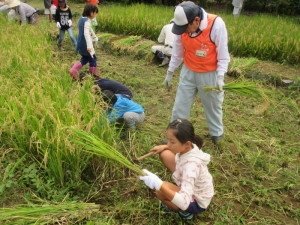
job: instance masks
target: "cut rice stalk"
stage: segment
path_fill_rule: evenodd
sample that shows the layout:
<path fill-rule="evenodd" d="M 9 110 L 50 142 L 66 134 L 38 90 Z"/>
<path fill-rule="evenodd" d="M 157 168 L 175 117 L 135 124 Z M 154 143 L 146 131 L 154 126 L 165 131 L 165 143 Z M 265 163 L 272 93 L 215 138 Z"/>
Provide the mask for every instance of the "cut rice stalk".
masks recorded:
<path fill-rule="evenodd" d="M 229 91 L 235 93 L 248 97 L 259 98 L 265 98 L 265 96 L 261 89 L 257 86 L 256 86 L 254 82 L 239 82 L 237 83 L 231 83 L 223 86 L 223 90 L 225 91 Z M 217 87 L 203 86 L 203 89 L 206 91 L 219 91 L 219 88 Z"/>
<path fill-rule="evenodd" d="M 68 128 L 73 131 L 76 135 L 73 139 L 76 142 L 84 147 L 84 151 L 93 154 L 110 159 L 116 161 L 122 165 L 133 171 L 139 175 L 144 175 L 144 172 L 138 167 L 131 162 L 118 151 L 114 148 L 103 141 L 96 136 L 80 130 L 73 128 Z"/>

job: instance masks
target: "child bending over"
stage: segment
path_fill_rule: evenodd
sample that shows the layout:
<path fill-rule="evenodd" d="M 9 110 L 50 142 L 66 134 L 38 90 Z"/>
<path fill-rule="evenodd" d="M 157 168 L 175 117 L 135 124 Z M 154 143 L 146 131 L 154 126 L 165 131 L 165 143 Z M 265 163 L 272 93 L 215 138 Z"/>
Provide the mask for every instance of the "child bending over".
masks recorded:
<path fill-rule="evenodd" d="M 103 100 L 108 104 L 110 108 L 107 116 L 111 123 L 121 119 L 123 119 L 128 127 L 129 128 L 133 130 L 135 130 L 137 124 L 143 122 L 145 117 L 144 110 L 142 106 L 131 100 L 118 94 L 114 94 L 112 91 L 106 90 L 102 92 L 103 96 Z"/>
<path fill-rule="evenodd" d="M 176 211 L 182 219 L 192 219 L 193 214 L 198 214 L 204 212 L 209 205 L 214 193 L 212 177 L 208 170 L 207 166 L 210 160 L 210 155 L 201 151 L 202 143 L 202 139 L 197 135 L 195 135 L 193 126 L 187 119 L 177 119 L 169 124 L 166 131 L 168 139 L 167 145 L 163 145 L 157 146 L 150 150 L 155 154 L 159 154 L 160 159 L 171 173 L 176 185 L 162 180 L 157 176 L 147 170 L 142 170 L 148 175 L 139 177 L 150 189 L 156 189 L 156 197 L 161 200 L 168 211 Z"/>
<path fill-rule="evenodd" d="M 82 16 L 78 22 L 78 34 L 77 45 L 76 49 L 80 54 L 82 57 L 80 61 L 81 62 L 76 62 L 69 71 L 72 77 L 76 80 L 78 79 L 77 74 L 77 73 L 85 64 L 89 63 L 89 71 L 93 73 L 96 77 L 97 75 L 97 57 L 96 57 L 92 42 L 94 42 L 98 41 L 98 39 L 95 34 L 91 26 L 91 20 L 96 17 L 98 10 L 97 6 L 90 4 L 86 4 Z"/>

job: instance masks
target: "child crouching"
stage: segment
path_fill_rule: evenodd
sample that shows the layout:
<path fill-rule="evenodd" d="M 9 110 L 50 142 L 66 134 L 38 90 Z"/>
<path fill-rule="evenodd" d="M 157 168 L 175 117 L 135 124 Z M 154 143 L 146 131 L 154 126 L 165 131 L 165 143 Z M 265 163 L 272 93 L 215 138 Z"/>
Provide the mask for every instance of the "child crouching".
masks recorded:
<path fill-rule="evenodd" d="M 106 90 L 102 92 L 103 98 L 103 99 L 110 107 L 109 112 L 107 116 L 110 122 L 116 122 L 117 120 L 124 119 L 125 122 L 128 128 L 135 130 L 137 124 L 143 122 L 145 117 L 145 115 L 143 107 L 131 100 L 118 94 L 114 94 L 112 91 Z"/>
<path fill-rule="evenodd" d="M 209 205 L 214 194 L 214 190 L 212 177 L 208 170 L 207 166 L 210 161 L 210 155 L 201 151 L 202 143 L 202 139 L 194 133 L 194 128 L 188 120 L 184 119 L 177 119 L 169 124 L 166 131 L 168 139 L 167 145 L 159 145 L 150 150 L 155 154 L 159 154 L 160 159 L 166 167 L 172 174 L 172 177 L 176 185 L 162 180 L 159 177 L 147 170 L 142 170 L 148 175 L 139 177 L 150 189 L 156 189 L 156 197 L 161 200 L 168 211 L 176 211 L 182 219 L 192 219 L 193 215 L 201 213 L 205 211 Z"/>

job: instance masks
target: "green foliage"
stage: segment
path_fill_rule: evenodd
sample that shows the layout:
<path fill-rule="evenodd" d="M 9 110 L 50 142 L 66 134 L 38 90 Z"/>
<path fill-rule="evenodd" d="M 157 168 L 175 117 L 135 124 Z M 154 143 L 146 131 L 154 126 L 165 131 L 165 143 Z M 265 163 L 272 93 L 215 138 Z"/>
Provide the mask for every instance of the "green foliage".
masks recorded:
<path fill-rule="evenodd" d="M 299 38 L 300 26 L 295 26 L 296 18 L 266 15 L 241 16 L 236 20 L 231 14 L 219 14 L 224 20 L 228 29 L 229 43 L 229 50 L 234 56 L 255 57 L 259 59 L 276 61 L 281 62 L 296 63 L 300 63 L 300 45 Z M 173 8 L 140 4 L 133 4 L 135 5 L 125 6 L 115 5 L 103 7 L 98 16 L 99 30 L 102 32 L 108 32 L 125 35 L 136 35 L 156 41 L 159 34 L 163 26 L 168 23 L 173 16 Z"/>
<path fill-rule="evenodd" d="M 7 224 L 49 224 L 64 223 L 73 224 L 83 220 L 89 217 L 92 213 L 96 213 L 99 209 L 99 205 L 92 203 L 66 202 L 59 203 L 57 202 L 49 202 L 39 199 L 39 204 L 30 202 L 26 205 L 17 205 L 12 208 L 0 208 L 0 222 Z"/>
<path fill-rule="evenodd" d="M 0 29 L 6 29 L 7 35 L 1 35 L 0 39 L 3 49 L 1 56 L 1 64 L 0 87 L 2 91 L 0 98 L 1 111 L 0 124 L 1 129 L 0 136 L 2 144 L 9 148 L 13 148 L 27 154 L 26 158 L 36 161 L 39 167 L 45 169 L 57 184 L 63 185 L 81 180 L 81 174 L 89 162 L 90 156 L 82 152 L 80 147 L 69 142 L 68 135 L 63 128 L 70 125 L 94 133 L 110 144 L 114 145 L 113 134 L 114 130 L 110 128 L 106 120 L 105 109 L 95 104 L 96 100 L 91 90 L 91 84 L 86 83 L 82 86 L 72 83 L 70 77 L 66 72 L 71 65 L 62 64 L 58 65 L 53 63 L 59 59 L 52 59 L 52 47 L 47 38 L 47 29 L 49 24 L 39 24 L 40 31 L 36 32 L 35 26 L 19 26 L 18 24 L 8 23 L 1 17 Z M 97 125 L 102 120 L 103 127 Z M 18 29 L 18 35 L 14 34 Z"/>

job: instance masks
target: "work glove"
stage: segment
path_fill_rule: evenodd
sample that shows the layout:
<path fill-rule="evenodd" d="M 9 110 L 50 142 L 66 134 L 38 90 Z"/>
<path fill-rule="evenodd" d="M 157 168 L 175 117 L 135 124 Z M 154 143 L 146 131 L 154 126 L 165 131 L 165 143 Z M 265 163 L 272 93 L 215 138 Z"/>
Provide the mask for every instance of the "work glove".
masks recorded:
<path fill-rule="evenodd" d="M 70 28 L 72 25 L 72 20 L 68 20 L 68 24 Z"/>
<path fill-rule="evenodd" d="M 98 37 L 96 37 L 92 39 L 92 42 L 98 42 Z"/>
<path fill-rule="evenodd" d="M 145 176 L 140 176 L 140 180 L 144 181 L 144 182 L 150 189 L 154 189 L 159 190 L 163 182 L 158 176 L 145 169 L 143 169 L 143 172 L 147 175 Z"/>
<path fill-rule="evenodd" d="M 217 78 L 217 86 L 219 89 L 219 91 L 223 91 L 223 86 L 225 85 L 224 82 L 224 75 L 218 75 Z"/>
<path fill-rule="evenodd" d="M 173 76 L 173 72 L 169 71 L 167 71 L 167 74 L 165 78 L 164 83 L 166 88 L 169 89 L 171 88 L 171 80 Z"/>
<path fill-rule="evenodd" d="M 61 26 L 59 22 L 56 23 L 57 28 L 61 29 Z"/>

